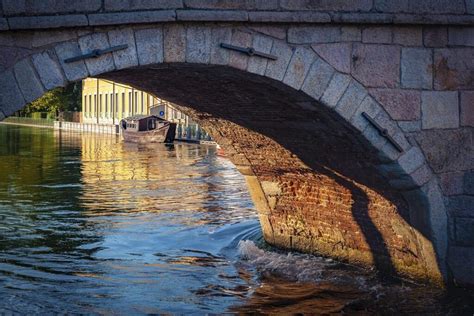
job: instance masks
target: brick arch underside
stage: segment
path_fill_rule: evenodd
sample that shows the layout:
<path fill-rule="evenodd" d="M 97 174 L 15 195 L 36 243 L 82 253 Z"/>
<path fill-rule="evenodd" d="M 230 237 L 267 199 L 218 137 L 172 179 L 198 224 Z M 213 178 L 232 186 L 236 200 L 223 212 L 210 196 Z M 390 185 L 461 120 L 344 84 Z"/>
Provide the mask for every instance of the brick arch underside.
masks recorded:
<path fill-rule="evenodd" d="M 183 63 L 179 64 L 160 64 L 106 73 L 99 77 L 131 85 L 174 103 L 183 111 L 199 122 L 224 149 L 231 160 L 246 177 L 252 197 L 259 212 L 262 229 L 267 242 L 280 247 L 321 254 L 366 266 L 375 266 L 382 272 L 440 283 L 442 278 L 430 234 L 430 221 L 424 207 L 424 195 L 420 193 L 415 204 L 406 201 L 400 191 L 391 187 L 388 179 L 376 167 L 388 162 L 362 134 L 333 110 L 315 101 L 307 95 L 275 80 L 227 67 Z"/>

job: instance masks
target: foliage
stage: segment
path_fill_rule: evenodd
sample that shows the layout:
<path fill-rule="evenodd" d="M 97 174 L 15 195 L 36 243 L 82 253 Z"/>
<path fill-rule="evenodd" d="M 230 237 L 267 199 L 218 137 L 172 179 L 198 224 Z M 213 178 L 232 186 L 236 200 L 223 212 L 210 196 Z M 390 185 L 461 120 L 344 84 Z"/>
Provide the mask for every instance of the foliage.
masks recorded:
<path fill-rule="evenodd" d="M 81 111 L 82 105 L 81 100 L 82 82 L 71 84 L 64 88 L 60 87 L 49 91 L 45 93 L 42 97 L 32 102 L 25 107 L 21 112 L 22 116 L 30 115 L 31 113 L 38 112 L 44 112 L 53 113 L 65 111 Z"/>

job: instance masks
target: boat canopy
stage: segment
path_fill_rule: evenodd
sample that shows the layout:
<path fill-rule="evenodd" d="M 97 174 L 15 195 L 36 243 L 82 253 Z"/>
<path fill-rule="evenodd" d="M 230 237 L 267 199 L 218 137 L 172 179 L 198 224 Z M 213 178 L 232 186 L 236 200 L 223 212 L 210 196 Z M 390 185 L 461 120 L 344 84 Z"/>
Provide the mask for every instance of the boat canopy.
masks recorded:
<path fill-rule="evenodd" d="M 143 131 L 148 131 L 156 129 L 158 126 L 158 124 L 162 124 L 167 121 L 157 116 L 153 115 L 135 115 L 122 119 L 120 123 L 121 128 L 125 130 L 130 129 L 128 130 Z"/>

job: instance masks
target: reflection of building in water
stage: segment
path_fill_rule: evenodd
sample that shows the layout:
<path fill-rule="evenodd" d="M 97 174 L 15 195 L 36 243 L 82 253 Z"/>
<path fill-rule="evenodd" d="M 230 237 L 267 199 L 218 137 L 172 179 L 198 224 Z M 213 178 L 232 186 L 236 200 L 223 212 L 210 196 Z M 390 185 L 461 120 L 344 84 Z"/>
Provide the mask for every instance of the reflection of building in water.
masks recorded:
<path fill-rule="evenodd" d="M 191 220 L 189 216 L 201 212 L 209 212 L 211 207 L 207 205 L 214 200 L 209 197 L 210 186 L 205 182 L 200 180 L 206 172 L 206 166 L 196 166 L 196 162 L 200 161 L 204 157 L 214 152 L 214 147 L 182 143 L 178 143 L 168 147 L 162 144 L 139 145 L 134 143 L 127 143 L 119 142 L 115 136 L 107 136 L 96 134 L 84 134 L 70 133 L 71 137 L 76 137 L 80 141 L 81 155 L 81 173 L 82 193 L 80 197 L 81 206 L 86 209 L 89 216 L 139 212 L 156 213 L 182 211 L 183 216 L 175 218 L 177 222 L 193 224 L 199 223 L 197 219 Z M 210 214 L 202 219 L 208 221 L 212 219 Z M 186 197 L 184 202 L 182 196 Z"/>
<path fill-rule="evenodd" d="M 83 80 L 82 101 L 83 103 L 82 122 L 86 123 L 109 124 L 118 124 L 121 119 L 130 116 L 140 114 L 153 114 L 173 122 L 187 126 L 195 124 L 189 117 L 175 108 L 171 103 L 156 97 L 143 91 L 137 90 L 130 86 L 102 79 L 88 78 Z"/>

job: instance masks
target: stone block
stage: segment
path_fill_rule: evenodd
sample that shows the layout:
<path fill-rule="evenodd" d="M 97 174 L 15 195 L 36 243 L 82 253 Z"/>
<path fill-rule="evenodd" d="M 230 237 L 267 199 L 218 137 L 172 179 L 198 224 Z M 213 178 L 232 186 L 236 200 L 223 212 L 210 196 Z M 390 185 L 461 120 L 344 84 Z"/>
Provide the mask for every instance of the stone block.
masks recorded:
<path fill-rule="evenodd" d="M 455 128 L 459 127 L 459 115 L 458 92 L 442 91 L 422 91 L 421 97 L 422 101 L 421 107 L 422 111 L 422 129 L 447 128 Z"/>
<path fill-rule="evenodd" d="M 336 106 L 349 84 L 351 80 L 350 76 L 336 72 L 329 83 L 320 100 L 327 106 L 332 108 Z"/>
<path fill-rule="evenodd" d="M 349 121 L 358 108 L 361 103 L 367 95 L 367 90 L 360 84 L 356 80 L 351 80 L 346 90 L 337 104 L 335 109 L 338 113 L 348 121 Z"/>
<path fill-rule="evenodd" d="M 417 142 L 425 154 L 428 161 L 435 173 L 456 172 L 474 169 L 474 159 L 471 158 L 474 156 L 474 129 L 466 129 L 438 130 L 423 130 L 415 136 Z"/>
<path fill-rule="evenodd" d="M 164 62 L 185 62 L 186 42 L 186 31 L 183 25 L 165 25 L 164 28 Z"/>
<path fill-rule="evenodd" d="M 37 99 L 43 95 L 45 91 L 40 80 L 37 75 L 28 57 L 15 64 L 14 69 L 15 76 L 21 91 L 26 102 L 29 103 Z"/>
<path fill-rule="evenodd" d="M 398 121 L 397 123 L 403 132 L 408 133 L 417 132 L 421 130 L 421 121 L 417 120 L 418 121 Z"/>
<path fill-rule="evenodd" d="M 398 44 L 405 46 L 423 46 L 423 35 L 422 28 L 417 26 L 396 26 L 393 30 L 393 43 Z"/>
<path fill-rule="evenodd" d="M 389 180 L 389 182 L 393 187 L 398 189 L 409 190 L 418 188 L 422 186 L 432 179 L 433 174 L 427 164 L 423 164 L 423 165 L 409 175 L 402 176 L 398 179 Z"/>
<path fill-rule="evenodd" d="M 101 8 L 102 0 L 90 0 L 84 1 L 64 0 L 63 1 L 47 0 L 38 1 L 32 0 L 24 0 L 20 1 L 16 0 L 3 0 L 3 8 L 6 15 L 34 15 L 57 14 L 62 13 L 85 12 L 91 12 L 99 10 Z"/>
<path fill-rule="evenodd" d="M 0 30 L 8 30 L 9 28 L 8 23 L 6 18 L 0 18 Z"/>
<path fill-rule="evenodd" d="M 457 245 L 470 246 L 474 246 L 474 218 L 455 218 L 455 233 L 456 243 Z"/>
<path fill-rule="evenodd" d="M 76 81 L 88 77 L 88 71 L 83 60 L 78 61 L 71 63 L 65 63 L 64 60 L 70 58 L 81 55 L 82 53 L 77 42 L 64 42 L 55 46 L 55 51 L 66 77 L 70 81 Z"/>
<path fill-rule="evenodd" d="M 463 191 L 465 194 L 474 195 L 474 171 L 467 171 L 464 173 L 463 180 L 463 187 L 464 187 Z"/>
<path fill-rule="evenodd" d="M 419 168 L 410 174 L 410 175 L 416 186 L 420 187 L 421 186 L 425 184 L 432 179 L 433 175 L 432 171 L 431 170 L 427 164 L 425 163 Z"/>
<path fill-rule="evenodd" d="M 467 247 L 451 246 L 449 252 L 448 263 L 453 274 L 454 281 L 458 285 L 470 285 L 474 284 L 474 265 L 471 263 L 474 262 L 474 247 Z"/>
<path fill-rule="evenodd" d="M 474 90 L 474 82 L 473 78 L 474 68 L 474 48 L 451 48 L 447 49 L 438 49 L 434 51 L 434 88 L 437 90 Z"/>
<path fill-rule="evenodd" d="M 283 42 L 279 41 L 274 41 L 272 49 L 271 54 L 275 55 L 279 58 L 276 60 L 272 60 L 268 61 L 265 76 L 273 79 L 281 81 L 285 74 L 288 65 L 293 53 L 293 49 Z"/>
<path fill-rule="evenodd" d="M 233 11 L 213 10 L 206 11 L 200 10 L 177 10 L 177 20 L 180 21 L 224 21 L 228 22 L 233 21 L 248 21 L 248 13 L 245 11 L 231 10 Z"/>
<path fill-rule="evenodd" d="M 44 16 L 22 17 L 14 17 L 8 18 L 8 21 L 10 30 L 35 29 L 63 28 L 68 27 L 88 26 L 89 23 L 86 15 L 59 15 L 57 16 Z"/>
<path fill-rule="evenodd" d="M 311 66 L 316 57 L 316 55 L 312 49 L 304 47 L 298 47 L 294 52 L 291 59 L 286 72 L 282 82 L 298 90 L 302 85 Z"/>
<path fill-rule="evenodd" d="M 461 91 L 460 94 L 461 99 L 460 100 L 460 122 L 461 126 L 467 126 L 474 127 L 474 91 Z"/>
<path fill-rule="evenodd" d="M 88 15 L 89 21 L 89 26 L 114 25 L 133 24 L 144 23 L 171 22 L 176 20 L 176 12 L 173 10 L 158 10 L 156 11 L 149 11 L 127 12 L 106 13 L 90 14 Z"/>
<path fill-rule="evenodd" d="M 341 41 L 360 42 L 362 39 L 362 32 L 360 27 L 358 26 L 341 26 Z"/>
<path fill-rule="evenodd" d="M 58 87 L 63 87 L 67 85 L 67 81 L 62 72 L 60 66 L 53 57 L 51 52 L 45 52 L 31 56 L 32 60 L 38 74 L 42 82 L 44 87 L 48 90 Z"/>
<path fill-rule="evenodd" d="M 465 175 L 461 172 L 452 172 L 448 173 L 443 173 L 439 175 L 440 179 L 440 185 L 442 190 L 444 194 L 448 196 L 453 195 L 458 195 L 463 193 L 463 175 Z"/>
<path fill-rule="evenodd" d="M 437 253 L 437 257 L 442 261 L 446 258 L 448 237 L 447 220 L 447 214 L 444 203 L 444 199 L 436 179 L 435 177 L 429 181 L 429 182 L 422 186 L 421 190 L 425 195 L 428 201 L 429 207 L 429 211 L 428 215 L 431 228 L 431 238 L 434 247 Z M 439 267 L 443 271 L 444 267 Z"/>
<path fill-rule="evenodd" d="M 352 63 L 352 75 L 362 83 L 366 87 L 376 87 L 395 88 L 399 85 L 400 69 L 400 47 L 384 45 L 364 44 L 353 44 Z"/>
<path fill-rule="evenodd" d="M 381 106 L 371 97 L 367 95 L 362 102 L 353 115 L 350 121 L 355 128 L 362 132 L 366 129 L 369 123 L 362 115 L 362 111 L 366 113 L 371 117 L 376 117 L 381 110 Z"/>
<path fill-rule="evenodd" d="M 105 11 L 127 11 L 142 10 L 165 9 L 175 9 L 183 7 L 183 0 L 161 0 L 147 1 L 125 0 L 105 0 L 104 5 Z"/>
<path fill-rule="evenodd" d="M 317 58 L 309 70 L 301 89 L 305 93 L 317 100 L 321 97 L 329 83 L 334 73 L 334 69 L 327 63 L 323 59 Z"/>
<path fill-rule="evenodd" d="M 66 41 L 77 38 L 77 35 L 75 31 L 67 30 L 43 30 L 39 31 L 35 31 L 33 34 L 31 43 L 32 47 L 39 47 L 61 42 Z"/>
<path fill-rule="evenodd" d="M 210 59 L 211 52 L 210 48 L 211 44 L 211 29 L 208 27 L 203 27 L 195 26 L 187 29 L 186 52 L 186 61 L 190 63 L 209 63 Z"/>
<path fill-rule="evenodd" d="M 390 142 L 387 141 L 380 149 L 378 155 L 379 159 L 382 161 L 395 161 L 401 156 L 401 152 Z M 399 131 L 391 135 L 392 137 L 395 141 L 395 142 L 401 146 L 403 150 L 407 150 L 410 146 L 408 142 L 404 136 L 402 131 Z"/>
<path fill-rule="evenodd" d="M 362 42 L 365 43 L 391 43 L 392 41 L 392 27 L 388 26 L 371 26 L 364 29 L 363 28 L 362 35 Z"/>
<path fill-rule="evenodd" d="M 447 29 L 446 27 L 432 26 L 427 26 L 423 28 L 423 41 L 425 46 L 428 47 L 438 48 L 441 47 L 446 47 L 448 42 L 448 34 Z"/>
<path fill-rule="evenodd" d="M 164 58 L 163 55 L 163 31 L 161 27 L 159 28 L 145 29 L 137 30 L 135 31 L 136 49 L 137 49 L 138 61 L 140 65 L 145 65 L 158 63 L 162 63 Z"/>
<path fill-rule="evenodd" d="M 19 110 L 25 105 L 25 101 L 12 71 L 8 70 L 0 75 L 0 109 L 6 116 L 10 116 L 15 112 Z"/>
<path fill-rule="evenodd" d="M 243 53 L 235 51 L 231 51 L 229 57 L 229 66 L 239 69 L 244 70 L 247 68 L 248 64 L 249 56 Z M 238 30 L 234 30 L 232 35 L 231 44 L 235 46 L 246 47 L 250 47 L 252 43 L 252 34 Z"/>
<path fill-rule="evenodd" d="M 387 139 L 381 135 L 379 131 L 372 126 L 371 124 L 367 124 L 366 127 L 362 133 L 362 134 L 365 138 L 375 149 L 379 150 L 387 143 Z"/>
<path fill-rule="evenodd" d="M 421 115 L 420 105 L 421 103 L 421 92 L 413 90 L 391 89 L 369 89 L 371 95 L 378 101 L 394 120 L 401 120 L 408 121 L 420 119 Z"/>
<path fill-rule="evenodd" d="M 223 0 L 219 1 L 213 0 L 184 0 L 184 4 L 186 8 L 203 9 L 248 9 L 248 1 L 244 0 Z"/>
<path fill-rule="evenodd" d="M 474 14 L 474 0 L 466 0 L 466 5 L 467 13 L 470 14 Z"/>
<path fill-rule="evenodd" d="M 318 26 L 314 27 L 310 26 L 308 27 L 290 27 L 288 31 L 288 43 L 300 44 L 321 43 L 330 43 L 337 42 L 341 40 L 341 28 L 334 26 Z"/>
<path fill-rule="evenodd" d="M 255 22 L 280 23 L 284 22 L 289 23 L 326 23 L 331 22 L 331 18 L 329 14 L 325 13 L 315 12 L 302 12 L 286 11 L 282 12 L 274 11 L 252 11 L 248 13 L 248 20 L 251 22 Z"/>
<path fill-rule="evenodd" d="M 398 16 L 392 14 L 374 13 L 376 12 L 366 13 L 338 13 L 340 12 L 332 14 L 332 20 L 334 23 L 347 24 L 357 24 L 368 25 L 372 24 L 384 25 L 393 24 L 394 19 Z"/>
<path fill-rule="evenodd" d="M 368 0 L 342 1 L 335 1 L 325 0 L 321 1 L 301 0 L 280 0 L 280 5 L 283 9 L 292 10 L 308 10 L 335 11 L 370 11 L 372 7 L 372 2 Z"/>
<path fill-rule="evenodd" d="M 260 35 L 254 35 L 253 37 L 252 46 L 255 50 L 266 53 L 270 53 L 273 44 L 273 40 L 268 37 Z M 267 65 L 268 61 L 266 58 L 262 58 L 257 56 L 253 56 L 255 57 L 249 59 L 247 70 L 248 71 L 255 74 L 264 75 Z"/>
<path fill-rule="evenodd" d="M 448 30 L 449 45 L 452 46 L 469 46 L 473 47 L 474 45 L 474 27 L 449 27 Z"/>
<path fill-rule="evenodd" d="M 106 33 L 96 33 L 79 38 L 79 44 L 82 54 L 86 54 L 91 52 L 96 49 L 105 49 L 110 47 L 108 39 Z M 85 60 L 86 65 L 90 75 L 92 76 L 111 71 L 115 70 L 115 67 L 112 55 L 113 54 L 109 53 L 93 59 L 89 59 Z"/>
<path fill-rule="evenodd" d="M 135 42 L 134 33 L 132 29 L 129 28 L 125 29 L 121 29 L 109 31 L 108 34 L 109 41 L 111 46 L 116 46 L 126 44 L 128 45 L 128 48 L 120 50 L 113 52 L 113 56 L 115 64 L 116 69 L 123 69 L 138 66 L 138 60 L 136 47 Z"/>
<path fill-rule="evenodd" d="M 440 14 L 444 13 L 453 14 L 462 14 L 465 12 L 463 0 L 429 0 L 407 1 L 395 1 L 379 0 L 375 0 L 375 9 L 380 12 L 391 13 L 402 13 L 425 14 Z"/>
<path fill-rule="evenodd" d="M 405 88 L 422 89 L 432 89 L 432 66 L 433 62 L 432 57 L 432 53 L 430 49 L 416 48 L 402 48 L 401 61 L 401 86 Z"/>
<path fill-rule="evenodd" d="M 274 38 L 283 40 L 286 39 L 286 27 L 282 26 L 252 26 L 251 29 L 257 32 Z"/>
<path fill-rule="evenodd" d="M 351 61 L 352 45 L 349 43 L 331 43 L 329 44 L 314 44 L 311 46 L 315 52 L 337 70 L 337 71 L 345 73 L 350 73 Z"/>
<path fill-rule="evenodd" d="M 232 31 L 230 28 L 216 27 L 211 30 L 211 50 L 210 63 L 213 64 L 223 65 L 227 65 L 229 61 L 230 51 L 226 49 L 220 48 L 220 43 L 226 43 L 231 44 Z"/>
<path fill-rule="evenodd" d="M 449 197 L 448 201 L 449 211 L 451 216 L 456 217 L 464 217 L 473 218 L 474 216 L 473 208 L 474 202 L 474 196 L 464 195 L 458 195 Z"/>

